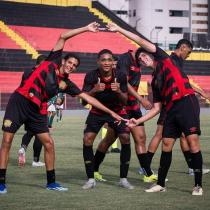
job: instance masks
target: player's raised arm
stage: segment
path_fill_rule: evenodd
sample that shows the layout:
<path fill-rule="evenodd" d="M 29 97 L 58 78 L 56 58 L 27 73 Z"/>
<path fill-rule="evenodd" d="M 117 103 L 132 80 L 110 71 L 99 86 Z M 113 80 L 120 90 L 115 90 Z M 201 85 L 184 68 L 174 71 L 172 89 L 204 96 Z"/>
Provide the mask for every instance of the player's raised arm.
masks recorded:
<path fill-rule="evenodd" d="M 111 23 L 110 22 L 107 26 L 107 28 L 111 31 L 115 32 L 119 32 L 126 36 L 127 37 L 133 40 L 134 41 L 147 51 L 153 53 L 157 52 L 156 51 L 156 47 L 154 43 L 150 42 L 143 38 L 131 32 L 126 30 L 115 24 Z"/>
<path fill-rule="evenodd" d="M 97 32 L 98 30 L 99 24 L 95 22 L 91 23 L 83 27 L 75 29 L 68 30 L 62 33 L 59 38 L 53 49 L 53 51 L 55 51 L 60 50 L 64 48 L 64 45 L 66 41 L 67 40 L 72 37 L 81 33 L 86 32 Z"/>

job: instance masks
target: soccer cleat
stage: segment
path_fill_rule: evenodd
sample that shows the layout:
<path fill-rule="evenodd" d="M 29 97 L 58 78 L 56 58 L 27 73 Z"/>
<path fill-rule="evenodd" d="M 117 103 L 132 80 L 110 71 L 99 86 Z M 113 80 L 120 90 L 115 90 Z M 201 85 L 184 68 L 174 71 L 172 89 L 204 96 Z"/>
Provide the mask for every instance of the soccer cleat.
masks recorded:
<path fill-rule="evenodd" d="M 87 189 L 91 189 L 95 187 L 96 186 L 96 182 L 94 178 L 89 178 L 87 182 L 81 187 L 86 190 Z"/>
<path fill-rule="evenodd" d="M 104 182 L 108 180 L 102 178 L 104 177 L 98 172 L 94 172 L 94 177 L 96 181 L 99 181 Z"/>
<path fill-rule="evenodd" d="M 18 162 L 19 166 L 24 167 L 25 165 L 26 160 L 25 155 L 25 149 L 21 147 L 18 152 Z"/>
<path fill-rule="evenodd" d="M 188 169 L 188 173 L 190 176 L 194 176 L 194 172 L 192 168 L 190 168 Z"/>
<path fill-rule="evenodd" d="M 32 167 L 40 167 L 45 166 L 45 163 L 41 162 L 42 161 L 37 162 L 33 161 L 32 163 Z"/>
<path fill-rule="evenodd" d="M 151 183 L 157 181 L 158 177 L 157 175 L 153 174 L 150 176 L 148 176 L 144 175 L 143 180 L 145 183 Z"/>
<path fill-rule="evenodd" d="M 58 183 L 54 182 L 54 183 L 47 184 L 46 189 L 49 190 L 60 191 L 64 191 L 62 192 L 68 191 L 68 188 L 63 187 Z"/>
<path fill-rule="evenodd" d="M 202 171 L 203 176 L 204 175 L 209 173 L 210 171 L 210 169 L 206 168 L 203 168 Z M 191 168 L 189 168 L 188 173 L 190 176 L 194 176 L 194 170 Z"/>
<path fill-rule="evenodd" d="M 119 186 L 130 190 L 134 189 L 134 186 L 132 185 L 128 182 L 127 178 L 120 178 Z"/>
<path fill-rule="evenodd" d="M 201 196 L 203 195 L 203 190 L 201 186 L 196 186 L 193 188 L 192 195 L 196 195 Z"/>
<path fill-rule="evenodd" d="M 122 151 L 118 148 L 112 148 L 110 152 L 113 153 L 120 153 Z"/>
<path fill-rule="evenodd" d="M 7 193 L 7 189 L 5 184 L 0 184 L 0 194 L 6 194 Z"/>
<path fill-rule="evenodd" d="M 144 191 L 146 192 L 166 192 L 166 188 L 156 184 L 153 185 L 149 188 Z"/>

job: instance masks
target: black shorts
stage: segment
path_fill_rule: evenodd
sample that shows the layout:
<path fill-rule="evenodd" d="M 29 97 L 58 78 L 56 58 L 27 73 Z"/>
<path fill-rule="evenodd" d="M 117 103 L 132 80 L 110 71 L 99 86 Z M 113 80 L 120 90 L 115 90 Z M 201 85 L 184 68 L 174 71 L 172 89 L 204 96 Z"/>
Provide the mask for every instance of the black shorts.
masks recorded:
<path fill-rule="evenodd" d="M 164 125 L 165 120 L 166 118 L 166 112 L 165 108 L 162 108 L 157 122 L 157 125 Z"/>
<path fill-rule="evenodd" d="M 167 113 L 167 115 L 164 123 L 163 132 L 163 138 L 173 138 L 175 139 L 181 137 L 182 132 L 187 136 L 194 134 L 198 134 L 199 135 L 201 134 L 200 127 L 200 108 L 198 100 L 195 95 L 189 95 L 179 100 L 174 102 L 173 106 L 171 108 Z"/>
<path fill-rule="evenodd" d="M 118 123 L 115 123 L 115 119 L 110 116 L 111 115 L 106 114 L 100 115 L 90 112 L 86 120 L 86 128 L 84 129 L 84 133 L 90 132 L 97 133 L 98 133 L 104 124 L 107 123 L 109 127 L 113 129 L 115 131 L 116 135 L 127 133 L 129 134 L 130 132 L 129 128 L 127 127 L 125 122 L 122 121 L 118 126 Z M 123 118 L 128 119 L 127 116 L 128 115 L 121 115 Z"/>
<path fill-rule="evenodd" d="M 25 125 L 26 130 L 29 130 L 35 134 L 44 133 L 49 131 L 47 124 L 47 115 L 40 114 L 40 110 L 38 106 L 20 94 L 16 92 L 11 95 L 11 96 L 7 105 L 3 122 L 2 129 L 2 130 L 7 132 L 14 133 L 19 129 L 22 124 L 26 124 Z"/>
<path fill-rule="evenodd" d="M 129 119 L 134 118 L 134 119 L 138 119 L 138 118 L 142 117 L 142 113 L 140 109 L 138 110 L 128 110 L 127 113 Z M 144 126 L 144 123 L 142 123 L 137 126 Z"/>

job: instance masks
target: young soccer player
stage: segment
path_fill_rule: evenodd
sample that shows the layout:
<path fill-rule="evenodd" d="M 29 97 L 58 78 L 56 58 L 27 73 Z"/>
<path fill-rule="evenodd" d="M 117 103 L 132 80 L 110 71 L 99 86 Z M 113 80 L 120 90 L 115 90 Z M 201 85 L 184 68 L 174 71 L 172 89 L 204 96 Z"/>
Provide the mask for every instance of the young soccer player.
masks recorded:
<path fill-rule="evenodd" d="M 59 95 L 58 93 L 57 102 L 58 103 L 61 105 L 56 105 L 56 113 L 57 119 L 56 120 L 57 122 L 61 122 L 62 121 L 63 113 L 64 106 L 65 96 L 64 94 L 60 93 Z"/>
<path fill-rule="evenodd" d="M 200 149 L 199 139 L 200 129 L 200 121 L 199 119 L 200 109 L 198 101 L 190 84 L 188 78 L 180 68 L 174 64 L 172 59 L 168 56 L 169 55 L 154 44 L 114 24 L 108 26 L 111 31 L 118 31 L 138 43 L 142 48 L 140 51 L 138 58 L 143 66 L 150 67 L 154 70 L 152 84 L 154 107 L 144 116 L 138 119 L 131 119 L 129 123 L 129 127 L 132 127 L 144 122 L 154 117 L 160 112 L 162 105 L 164 105 L 166 110 L 166 116 L 163 131 L 163 139 L 162 152 L 160 161 L 160 165 L 158 173 L 158 179 L 157 184 L 146 190 L 146 192 L 162 192 L 166 190 L 165 185 L 165 179 L 169 170 L 172 158 L 172 149 L 176 139 L 180 137 L 182 133 L 184 133 L 188 142 L 189 142 L 193 167 L 195 175 L 195 184 L 191 195 L 203 195 L 202 184 L 202 155 Z M 192 52 L 192 46 L 190 47 L 186 45 L 184 48 L 185 53 L 183 58 L 187 57 Z"/>
<path fill-rule="evenodd" d="M 127 101 L 127 78 L 125 74 L 120 73 L 116 73 L 115 69 L 112 68 L 113 62 L 113 55 L 111 51 L 107 49 L 102 49 L 98 54 L 98 69 L 92 71 L 86 74 L 83 87 L 83 90 L 100 101 L 100 102 L 114 111 L 124 118 L 126 118 L 126 112 L 124 108 Z M 133 189 L 133 186 L 128 182 L 127 177 L 131 152 L 130 144 L 129 131 L 128 127 L 123 123 L 119 124 L 115 123 L 113 118 L 98 109 L 93 107 L 90 111 L 86 121 L 86 127 L 84 131 L 83 146 L 83 155 L 88 181 L 84 184 L 83 189 L 87 189 L 94 188 L 96 184 L 94 177 L 94 164 L 97 164 L 97 159 L 94 160 L 93 147 L 93 143 L 98 133 L 104 124 L 107 123 L 110 129 L 112 129 L 119 137 L 122 146 L 120 158 L 120 179 L 119 186 L 129 189 Z M 101 156 L 98 152 L 96 156 Z"/>
<path fill-rule="evenodd" d="M 166 114 L 164 107 L 163 106 L 159 117 L 159 118 L 157 122 L 157 127 L 156 132 L 149 144 L 148 149 L 148 157 L 150 165 L 151 165 L 152 159 L 155 153 L 162 138 L 163 127 Z M 177 43 L 175 51 L 170 55 L 170 57 L 175 65 L 182 71 L 183 71 L 184 60 L 187 58 L 186 55 L 186 49 L 185 51 L 186 46 L 192 49 L 192 43 L 185 39 L 182 39 Z M 189 168 L 189 173 L 190 175 L 194 175 L 194 173 L 192 167 L 193 167 L 191 162 L 192 162 L 191 154 L 189 144 L 183 134 L 180 139 L 180 145 L 186 161 Z M 195 91 L 195 92 L 199 94 L 205 98 L 208 99 L 209 96 L 201 90 L 191 84 L 191 85 Z M 203 174 L 207 174 L 210 170 L 206 168 L 203 168 Z"/>
<path fill-rule="evenodd" d="M 142 116 L 140 108 L 139 102 L 147 109 L 151 109 L 152 106 L 150 102 L 142 97 L 137 93 L 141 77 L 141 72 L 137 58 L 139 53 L 139 50 L 135 51 L 129 51 L 125 53 L 120 56 L 117 65 L 117 71 L 125 73 L 127 75 L 128 83 L 128 101 L 126 106 L 126 110 L 128 114 L 129 118 L 134 118 L 132 117 L 138 118 Z M 147 155 L 146 142 L 146 135 L 144 125 L 143 123 L 133 128 L 132 127 L 130 131 L 134 140 L 136 153 L 138 159 L 141 167 L 144 168 L 144 173 L 143 182 L 153 182 L 157 180 L 157 176 L 152 172 L 148 163 Z M 106 137 L 100 143 L 98 147 L 96 152 L 95 157 L 97 163 L 101 164 L 109 147 L 116 139 L 116 135 L 108 128 Z M 95 164 L 95 178 L 100 181 L 100 179 L 102 176 L 99 172 L 99 165 Z M 96 153 L 100 153 L 100 160 Z"/>
<path fill-rule="evenodd" d="M 118 140 L 117 138 L 111 146 L 111 148 L 110 152 L 113 153 L 120 153 L 120 149 L 118 147 Z M 107 124 L 105 124 L 102 129 L 102 141 L 105 137 L 107 132 L 107 128 L 108 128 Z M 113 69 L 116 69 L 118 60 L 118 57 L 117 56 L 113 56 L 113 66 L 112 64 Z M 97 174 L 96 172 L 95 174 Z"/>

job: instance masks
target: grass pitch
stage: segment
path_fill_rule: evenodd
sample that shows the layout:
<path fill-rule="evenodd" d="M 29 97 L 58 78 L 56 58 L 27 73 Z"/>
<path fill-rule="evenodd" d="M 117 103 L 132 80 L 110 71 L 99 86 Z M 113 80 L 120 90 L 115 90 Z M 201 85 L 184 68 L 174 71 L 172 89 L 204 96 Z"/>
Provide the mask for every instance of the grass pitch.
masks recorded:
<path fill-rule="evenodd" d="M 25 168 L 19 168 L 17 164 L 17 154 L 24 131 L 23 128 L 19 130 L 14 139 L 10 154 L 10 158 L 7 173 L 7 181 L 8 193 L 4 195 L 0 195 L 0 210 L 8 209 L 6 210 L 43 209 L 47 210 L 62 209 L 94 210 L 117 209 L 126 209 L 157 210 L 161 209 L 172 210 L 183 209 L 187 210 L 196 209 L 209 209 L 210 203 L 210 174 L 203 175 L 203 182 L 204 196 L 200 197 L 192 196 L 191 193 L 194 181 L 192 177 L 186 174 L 187 170 L 187 166 L 183 156 L 180 150 L 179 141 L 178 139 L 173 151 L 173 159 L 170 170 L 168 174 L 167 193 L 144 193 L 144 189 L 150 185 L 142 182 L 142 176 L 137 173 L 139 165 L 135 154 L 133 140 L 132 143 L 132 155 L 128 177 L 129 181 L 135 186 L 135 190 L 128 190 L 118 187 L 119 175 L 119 154 L 107 154 L 105 160 L 100 169 L 100 171 L 108 182 L 98 183 L 95 189 L 89 190 L 84 190 L 81 188 L 86 180 L 82 154 L 82 143 L 84 123 L 86 115 L 80 114 L 76 114 L 70 115 L 64 115 L 62 124 L 54 122 L 54 129 L 52 135 L 55 141 L 56 153 L 56 167 L 57 181 L 70 188 L 68 192 L 54 192 L 45 190 L 46 179 L 45 168 L 31 168 L 32 158 L 32 142 L 29 146 L 26 157 L 27 162 Z M 210 168 L 210 118 L 209 114 L 201 114 L 201 124 L 202 132 L 201 141 L 204 163 Z M 149 142 L 156 129 L 156 119 L 146 122 L 147 142 Z M 153 170 L 157 171 L 159 164 L 160 150 L 155 154 L 152 166 Z M 95 149 L 100 139 L 100 135 L 95 139 L 94 147 Z M 41 158 L 43 161 L 43 152 Z"/>

